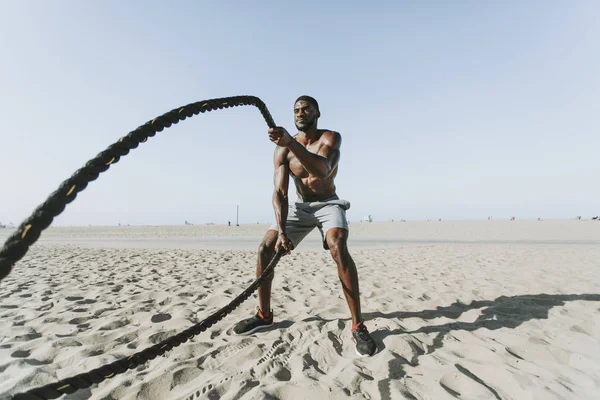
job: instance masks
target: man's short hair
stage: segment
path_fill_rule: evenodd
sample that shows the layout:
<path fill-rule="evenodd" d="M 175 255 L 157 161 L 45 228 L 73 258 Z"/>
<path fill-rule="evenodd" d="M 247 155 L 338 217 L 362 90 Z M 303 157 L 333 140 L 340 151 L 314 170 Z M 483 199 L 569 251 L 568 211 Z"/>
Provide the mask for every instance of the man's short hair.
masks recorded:
<path fill-rule="evenodd" d="M 307 102 L 314 106 L 316 109 L 316 110 L 320 112 L 319 107 L 317 100 L 310 96 L 306 95 L 302 95 L 296 100 L 294 104 L 302 100 Z"/>

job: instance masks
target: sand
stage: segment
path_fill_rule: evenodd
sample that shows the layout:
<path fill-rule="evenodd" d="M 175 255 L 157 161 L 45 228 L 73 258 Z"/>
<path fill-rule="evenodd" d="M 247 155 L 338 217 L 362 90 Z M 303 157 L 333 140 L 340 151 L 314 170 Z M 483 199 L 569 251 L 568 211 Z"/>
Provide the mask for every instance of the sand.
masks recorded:
<path fill-rule="evenodd" d="M 292 254 L 283 258 L 276 269 L 273 301 L 275 324 L 270 330 L 245 337 L 230 332 L 236 321 L 254 314 L 257 304 L 255 295 L 214 327 L 144 365 L 63 398 L 70 399 L 466 399 L 598 399 L 600 383 L 600 221 L 515 221 L 449 222 L 351 224 L 350 249 L 359 269 L 363 315 L 380 351 L 371 358 L 357 358 L 350 333 L 351 320 L 330 255 L 322 249 L 317 231 Z M 0 286 L 0 398 L 71 376 L 128 356 L 198 322 L 240 293 L 253 279 L 257 247 L 267 225 L 245 225 L 238 227 L 216 226 L 91 228 L 49 228 Z M 3 243 L 10 230 L 1 229 L 0 238 Z"/>

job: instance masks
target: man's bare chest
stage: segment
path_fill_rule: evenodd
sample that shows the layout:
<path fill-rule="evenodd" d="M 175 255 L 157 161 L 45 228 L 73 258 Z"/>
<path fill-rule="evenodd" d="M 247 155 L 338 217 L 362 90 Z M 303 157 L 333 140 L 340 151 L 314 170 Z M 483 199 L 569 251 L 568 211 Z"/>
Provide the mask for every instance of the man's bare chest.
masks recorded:
<path fill-rule="evenodd" d="M 287 159 L 290 171 L 295 177 L 300 178 L 305 178 L 309 176 L 309 174 L 295 154 L 289 151 L 287 155 Z M 321 148 L 322 144 L 320 140 L 316 142 L 309 145 L 303 145 L 311 154 L 317 154 Z"/>

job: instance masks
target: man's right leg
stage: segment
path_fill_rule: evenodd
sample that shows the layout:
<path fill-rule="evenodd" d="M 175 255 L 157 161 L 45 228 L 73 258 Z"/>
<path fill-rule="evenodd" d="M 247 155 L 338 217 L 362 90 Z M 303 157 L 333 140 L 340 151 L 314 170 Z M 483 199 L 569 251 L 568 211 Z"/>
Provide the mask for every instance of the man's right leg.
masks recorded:
<path fill-rule="evenodd" d="M 258 289 L 259 311 L 252 317 L 241 321 L 233 328 L 236 334 L 246 335 L 267 327 L 273 325 L 273 318 L 272 311 L 270 307 L 271 291 L 271 286 L 274 275 L 272 272 Z M 318 221 L 313 213 L 308 212 L 297 209 L 293 203 L 289 206 L 288 216 L 286 222 L 286 232 L 288 237 L 296 247 L 317 225 Z M 279 232 L 275 222 L 267 231 L 262 242 L 259 247 L 256 274 L 257 277 L 261 275 L 263 271 L 268 265 L 275 253 L 275 246 Z"/>
<path fill-rule="evenodd" d="M 258 289 L 259 307 L 259 311 L 253 316 L 237 323 L 234 327 L 233 331 L 239 335 L 247 335 L 268 327 L 273 324 L 273 316 L 270 308 L 271 288 L 272 281 L 274 276 L 274 272 L 272 272 Z M 278 235 L 277 231 L 269 229 L 258 249 L 258 256 L 256 272 L 256 276 L 259 277 L 267 266 L 275 253 L 274 249 Z"/>
<path fill-rule="evenodd" d="M 264 237 L 263 242 L 259 245 L 256 272 L 256 277 L 258 278 L 274 256 L 275 252 L 274 248 L 278 237 L 278 232 L 274 230 L 268 230 Z M 274 276 L 274 272 L 272 272 L 258 289 L 258 295 L 259 305 L 262 315 L 266 318 L 270 318 L 271 314 L 270 302 L 271 294 L 271 286 Z"/>

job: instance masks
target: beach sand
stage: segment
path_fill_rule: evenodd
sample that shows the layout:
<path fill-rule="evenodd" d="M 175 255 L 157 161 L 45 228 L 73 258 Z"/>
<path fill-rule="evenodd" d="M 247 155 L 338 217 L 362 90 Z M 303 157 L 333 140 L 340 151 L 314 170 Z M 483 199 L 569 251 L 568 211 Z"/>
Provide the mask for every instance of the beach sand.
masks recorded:
<path fill-rule="evenodd" d="M 272 303 L 276 324 L 268 330 L 245 337 L 231 334 L 234 323 L 257 312 L 255 295 L 212 328 L 144 365 L 63 398 L 68 399 L 441 399 L 597 399 L 600 388 L 600 223 L 595 221 L 504 221 L 442 222 L 352 223 L 349 247 L 358 267 L 363 315 L 380 351 L 373 357 L 357 358 L 350 332 L 351 320 L 332 259 L 321 246 L 319 233 L 315 230 L 297 250 L 282 259 L 276 269 Z M 130 355 L 190 327 L 229 302 L 253 281 L 257 249 L 267 225 L 217 226 L 48 228 L 0 286 L 0 398 L 75 375 Z M 11 231 L 3 228 L 0 232 L 2 244 Z"/>

